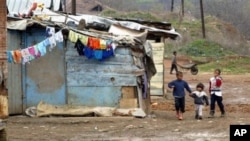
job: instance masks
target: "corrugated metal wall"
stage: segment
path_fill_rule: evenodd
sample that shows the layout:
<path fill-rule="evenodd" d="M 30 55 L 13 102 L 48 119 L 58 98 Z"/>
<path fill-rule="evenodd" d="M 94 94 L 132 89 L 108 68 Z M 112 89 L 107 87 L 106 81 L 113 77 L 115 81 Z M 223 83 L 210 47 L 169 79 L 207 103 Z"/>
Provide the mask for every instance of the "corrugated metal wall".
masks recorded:
<path fill-rule="evenodd" d="M 21 77 L 22 71 L 21 67 L 22 68 L 21 64 L 13 64 L 9 63 L 8 66 L 8 85 L 7 83 L 8 91 L 9 110 L 9 114 L 21 114 L 23 111 L 22 86 L 22 81 Z M 7 38 L 8 44 L 8 50 L 13 50 L 20 49 L 22 45 L 23 41 L 22 43 L 22 33 L 21 31 L 13 30 L 8 30 Z"/>
<path fill-rule="evenodd" d="M 27 12 L 32 5 L 33 2 L 43 3 L 44 4 L 46 8 L 51 9 L 54 11 L 58 11 L 60 8 L 60 6 L 61 0 L 5 0 L 7 1 L 5 5 L 7 4 L 8 9 L 11 14 L 14 13 L 19 14 L 17 13 Z"/>
<path fill-rule="evenodd" d="M 153 58 L 157 72 L 155 75 L 155 76 L 152 77 L 150 85 L 150 94 L 153 95 L 163 95 L 164 89 L 164 73 L 163 68 L 164 52 L 164 43 L 151 43 L 153 51 Z"/>
<path fill-rule="evenodd" d="M 83 56 L 79 56 L 77 52 L 73 47 L 73 44 L 69 44 L 66 52 L 67 74 L 68 104 L 76 105 L 95 106 L 108 106 L 115 107 L 119 106 L 119 101 L 122 94 L 121 90 L 122 86 L 137 86 L 136 77 L 132 72 L 139 69 L 133 65 L 133 59 L 130 50 L 127 48 L 117 48 L 115 52 L 115 56 L 107 59 L 103 61 L 100 61 L 92 59 L 88 59 Z"/>

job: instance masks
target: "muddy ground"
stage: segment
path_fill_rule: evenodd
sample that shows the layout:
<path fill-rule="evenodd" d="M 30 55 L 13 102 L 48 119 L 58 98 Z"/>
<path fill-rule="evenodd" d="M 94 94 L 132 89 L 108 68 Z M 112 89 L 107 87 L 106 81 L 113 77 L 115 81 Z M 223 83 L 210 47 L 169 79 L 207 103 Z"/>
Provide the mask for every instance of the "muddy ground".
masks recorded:
<path fill-rule="evenodd" d="M 8 118 L 7 132 L 8 140 L 11 141 L 88 141 L 96 140 L 101 141 L 182 141 L 229 141 L 229 126 L 232 124 L 250 124 L 250 86 L 250 75 L 222 75 L 224 80 L 223 88 L 225 109 L 226 109 L 226 117 L 222 118 L 220 116 L 220 112 L 216 111 L 215 118 L 207 118 L 209 106 L 204 108 L 204 120 L 195 120 L 194 117 L 193 98 L 187 97 L 186 102 L 186 112 L 184 115 L 184 120 L 180 121 L 176 119 L 174 109 L 172 93 L 166 92 L 165 98 L 161 97 L 151 97 L 152 103 L 152 114 L 146 118 L 120 117 L 111 117 L 107 118 L 101 117 L 57 117 L 35 118 L 30 118 L 23 116 L 13 116 Z M 190 72 L 184 72 L 184 78 L 190 85 L 193 90 L 198 82 L 203 82 L 208 88 L 208 81 L 213 73 L 203 73 L 201 72 L 195 76 L 190 74 Z M 175 75 L 169 75 L 169 62 L 166 60 L 166 75 L 165 82 L 175 79 Z"/>

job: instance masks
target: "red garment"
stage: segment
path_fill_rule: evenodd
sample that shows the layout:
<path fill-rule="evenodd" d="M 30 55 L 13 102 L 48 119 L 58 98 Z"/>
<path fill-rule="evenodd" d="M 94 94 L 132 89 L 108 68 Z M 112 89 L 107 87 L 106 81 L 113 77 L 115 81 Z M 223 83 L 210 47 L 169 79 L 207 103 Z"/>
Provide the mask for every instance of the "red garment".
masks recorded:
<path fill-rule="evenodd" d="M 222 84 L 222 79 L 219 75 L 218 77 L 213 77 L 210 79 L 209 86 L 209 93 L 210 93 L 212 89 L 220 89 L 220 88 Z"/>
<path fill-rule="evenodd" d="M 100 39 L 91 37 L 89 37 L 88 40 L 88 46 L 92 49 L 97 50 L 95 49 L 100 49 Z"/>
<path fill-rule="evenodd" d="M 20 58 L 22 57 L 21 52 L 20 50 L 15 50 L 14 52 L 13 50 L 13 54 L 14 62 L 17 63 L 21 63 L 22 59 Z"/>

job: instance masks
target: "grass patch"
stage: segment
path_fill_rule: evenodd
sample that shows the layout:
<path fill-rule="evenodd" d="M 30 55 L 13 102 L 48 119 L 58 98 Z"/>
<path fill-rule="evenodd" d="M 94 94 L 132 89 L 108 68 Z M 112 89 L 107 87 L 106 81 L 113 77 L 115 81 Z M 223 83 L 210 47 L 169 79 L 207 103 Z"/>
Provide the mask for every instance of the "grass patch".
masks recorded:
<path fill-rule="evenodd" d="M 156 21 L 160 21 L 160 19 L 159 19 L 153 15 L 149 13 L 145 12 L 137 12 L 139 11 L 133 12 L 127 12 L 129 13 L 121 12 L 123 13 L 112 10 L 106 10 L 102 12 L 101 15 L 102 16 L 117 18 L 125 18 L 136 19 L 141 20 Z"/>
<path fill-rule="evenodd" d="M 227 56 L 223 58 L 222 59 L 205 64 L 201 65 L 198 66 L 200 71 L 207 72 L 214 72 L 212 71 L 216 68 L 220 68 L 224 74 L 245 74 L 250 73 L 250 66 L 249 61 L 250 63 L 250 57 L 231 56 Z"/>
<path fill-rule="evenodd" d="M 189 56 L 194 57 L 192 58 L 199 57 L 206 57 L 218 59 L 227 55 L 233 55 L 234 53 L 228 50 L 224 50 L 224 49 L 221 45 L 214 42 L 208 41 L 209 40 L 198 39 L 181 48 L 179 51 L 180 52 Z"/>

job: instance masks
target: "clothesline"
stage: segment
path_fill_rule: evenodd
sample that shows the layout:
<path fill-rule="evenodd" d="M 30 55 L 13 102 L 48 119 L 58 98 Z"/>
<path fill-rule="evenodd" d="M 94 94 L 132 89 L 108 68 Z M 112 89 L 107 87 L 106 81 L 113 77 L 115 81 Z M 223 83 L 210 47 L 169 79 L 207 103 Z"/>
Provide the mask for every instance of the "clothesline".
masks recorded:
<path fill-rule="evenodd" d="M 93 58 L 99 60 L 103 60 L 111 56 L 114 56 L 114 50 L 116 49 L 116 45 L 114 44 L 112 40 L 100 39 L 101 38 L 92 37 L 77 33 L 72 30 L 69 30 L 68 40 L 75 44 L 74 48 L 75 47 L 80 56 L 85 56 L 90 59 Z M 28 63 L 33 60 L 41 57 L 47 54 L 47 47 L 49 47 L 49 51 L 51 51 L 56 47 L 57 43 L 63 42 L 63 37 L 62 30 L 59 31 L 55 33 L 55 28 L 53 27 L 48 27 L 47 25 L 46 30 L 46 36 L 47 38 L 39 43 L 28 47 L 23 49 L 18 49 L 5 52 L 7 53 L 7 57 L 8 63 L 24 64 Z"/>
<path fill-rule="evenodd" d="M 52 51 L 53 48 L 55 48 L 58 42 L 63 42 L 63 35 L 61 30 L 55 33 L 55 28 L 53 27 L 46 27 L 46 39 L 42 41 L 37 44 L 33 45 L 23 49 L 19 49 L 10 51 L 7 51 L 7 59 L 9 63 L 15 63 L 19 64 L 20 63 L 24 64 L 28 63 L 33 60 L 37 58 L 39 58 L 43 56 L 47 53 L 47 47 L 49 47 L 49 51 Z"/>

